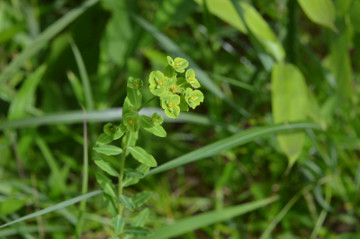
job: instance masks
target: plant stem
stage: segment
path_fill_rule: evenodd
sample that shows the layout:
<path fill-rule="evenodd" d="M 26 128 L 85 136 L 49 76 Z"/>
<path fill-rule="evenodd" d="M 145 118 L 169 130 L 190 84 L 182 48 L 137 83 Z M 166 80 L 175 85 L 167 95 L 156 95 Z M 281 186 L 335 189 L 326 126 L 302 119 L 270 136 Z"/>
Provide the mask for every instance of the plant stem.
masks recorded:
<path fill-rule="evenodd" d="M 158 97 L 156 96 L 155 96 L 151 98 L 140 106 L 141 107 L 137 110 L 138 112 L 144 107 L 156 98 Z"/>
<path fill-rule="evenodd" d="M 84 142 L 83 147 L 83 168 L 82 189 L 82 193 L 83 195 L 87 193 L 88 187 L 88 145 L 87 136 L 88 138 L 87 131 L 87 125 L 86 112 L 84 108 L 82 106 L 84 114 L 83 131 Z M 81 238 L 83 224 L 84 220 L 84 216 L 86 207 L 86 200 L 82 200 L 80 204 L 80 211 L 78 217 L 78 222 L 76 226 L 76 238 L 79 239 Z"/>
<path fill-rule="evenodd" d="M 129 143 L 130 136 L 130 132 L 128 131 L 127 130 L 125 137 L 125 141 L 124 143 L 122 155 L 120 165 L 118 181 L 119 181 L 118 188 L 118 196 L 119 198 L 122 196 L 123 192 L 123 177 L 125 165 L 126 156 L 127 152 L 127 148 Z M 123 210 L 123 206 L 120 202 L 118 205 L 118 215 L 121 216 L 122 216 Z M 123 238 L 121 233 L 120 238 Z"/>

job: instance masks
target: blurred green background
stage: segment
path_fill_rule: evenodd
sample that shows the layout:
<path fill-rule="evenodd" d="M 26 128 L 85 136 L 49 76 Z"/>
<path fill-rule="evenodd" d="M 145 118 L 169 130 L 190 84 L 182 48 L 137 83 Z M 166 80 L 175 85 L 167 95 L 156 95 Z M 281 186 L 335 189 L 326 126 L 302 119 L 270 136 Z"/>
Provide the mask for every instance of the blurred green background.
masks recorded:
<path fill-rule="evenodd" d="M 149 0 L 90 0 L 86 1 L 64 0 L 4 0 L 0 5 L 0 238 L 73 238 L 79 207 L 74 201 L 63 207 L 60 203 L 80 196 L 82 179 L 84 106 L 88 128 L 89 155 L 93 154 L 92 147 L 105 122 L 120 122 L 122 103 L 126 95 L 126 79 L 131 76 L 141 78 L 147 86 L 149 73 L 153 70 L 162 70 L 167 63 L 166 56 L 186 58 L 195 70 L 205 96 L 205 102 L 193 112 L 182 113 L 177 121 L 166 118 L 164 126 L 168 133 L 167 138 L 160 138 L 141 132 L 139 144 L 154 155 L 160 165 L 184 155 L 179 165 L 147 177 L 128 191 L 132 192 L 151 191 L 154 197 L 146 204 L 151 210 L 148 227 L 153 228 L 157 239 L 162 238 L 360 238 L 359 188 L 360 184 L 360 110 L 359 106 L 360 80 L 360 0 Z M 106 238 L 111 226 L 100 195 L 88 197 L 82 238 Z M 96 167 L 90 159 L 89 170 L 89 191 L 99 189 L 94 176 Z M 148 114 L 160 111 L 158 101 L 142 112 Z M 48 213 L 30 214 L 50 206 Z M 183 158 L 196 161 L 188 164 Z M 118 161 L 112 161 L 111 165 L 118 166 Z"/>

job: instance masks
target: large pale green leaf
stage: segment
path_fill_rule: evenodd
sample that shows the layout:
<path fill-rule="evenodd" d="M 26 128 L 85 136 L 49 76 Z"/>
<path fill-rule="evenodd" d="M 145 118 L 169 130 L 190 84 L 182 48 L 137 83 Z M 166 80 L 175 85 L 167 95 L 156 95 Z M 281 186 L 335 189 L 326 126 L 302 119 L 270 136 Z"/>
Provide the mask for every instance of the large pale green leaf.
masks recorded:
<path fill-rule="evenodd" d="M 97 145 L 92 148 L 97 152 L 106 155 L 118 155 L 122 153 L 122 149 L 116 146 L 112 145 Z"/>
<path fill-rule="evenodd" d="M 328 27 L 336 31 L 336 29 L 334 23 L 336 15 L 335 10 L 335 8 L 332 1 L 330 0 L 298 0 L 298 2 L 301 7 L 309 19 L 314 22 L 323 26 Z"/>
<path fill-rule="evenodd" d="M 155 229 L 146 239 L 163 239 L 172 238 L 201 228 L 207 226 L 211 225 L 215 223 L 230 219 L 241 215 L 255 210 L 261 208 L 278 200 L 278 196 L 273 197 L 248 203 L 246 203 L 236 206 L 226 208 L 221 210 L 217 210 L 204 213 L 194 216 L 176 221 L 174 223 Z"/>
<path fill-rule="evenodd" d="M 287 123 L 305 120 L 307 115 L 307 89 L 306 84 L 301 72 L 297 68 L 296 66 L 289 64 L 276 64 L 272 73 L 272 106 L 274 123 Z M 289 160 L 289 167 L 291 167 L 300 154 L 303 146 L 305 134 L 301 133 L 291 133 L 293 134 L 279 135 L 278 138 L 279 143 L 282 150 L 287 156 Z"/>
<path fill-rule="evenodd" d="M 238 1 L 243 11 L 244 15 L 244 19 L 248 27 L 257 39 L 265 48 L 269 53 L 273 55 L 276 60 L 280 62 L 284 60 L 285 54 L 284 50 L 273 31 L 257 10 L 249 4 L 244 1 Z M 210 12 L 237 29 L 243 33 L 247 34 L 247 29 L 244 23 L 236 10 L 230 0 L 206 0 L 207 6 Z M 204 0 L 195 0 L 197 3 L 202 4 Z"/>

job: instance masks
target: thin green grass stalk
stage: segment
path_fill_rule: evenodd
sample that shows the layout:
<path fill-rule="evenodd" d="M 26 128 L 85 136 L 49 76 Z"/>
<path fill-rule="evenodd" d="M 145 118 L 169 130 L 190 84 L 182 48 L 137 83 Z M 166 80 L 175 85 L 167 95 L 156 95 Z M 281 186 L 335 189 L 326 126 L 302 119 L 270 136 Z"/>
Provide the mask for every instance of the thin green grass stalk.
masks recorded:
<path fill-rule="evenodd" d="M 303 193 L 312 189 L 313 187 L 313 185 L 308 185 L 303 188 L 303 189 L 293 196 L 290 200 L 277 215 L 273 220 L 271 223 L 263 233 L 260 238 L 261 239 L 265 239 L 269 238 L 270 235 L 273 230 L 276 226 L 299 199 L 303 194 Z"/>
<path fill-rule="evenodd" d="M 323 208 L 323 209 L 320 214 L 317 220 L 314 228 L 311 234 L 310 239 L 316 239 L 325 220 L 328 213 L 328 212 L 327 208 Z M 329 204 L 330 204 L 331 199 L 332 195 L 332 192 L 331 187 L 328 182 L 328 184 L 326 184 L 326 203 Z"/>
<path fill-rule="evenodd" d="M 88 189 L 88 154 L 87 129 L 86 112 L 83 106 L 82 106 L 84 114 L 83 130 L 84 132 L 83 161 L 83 168 L 82 189 L 82 193 L 83 195 L 87 193 Z M 82 232 L 84 221 L 84 216 L 86 208 L 86 203 L 87 199 L 81 201 L 80 206 L 80 210 L 78 218 L 78 222 L 76 226 L 76 239 L 80 239 Z"/>
<path fill-rule="evenodd" d="M 87 110 L 93 110 L 94 108 L 93 98 L 91 89 L 90 82 L 87 72 L 82 56 L 76 44 L 72 38 L 70 36 L 69 40 L 78 68 L 78 69 L 80 73 L 80 77 L 82 82 L 82 86 L 84 91 L 86 107 Z"/>

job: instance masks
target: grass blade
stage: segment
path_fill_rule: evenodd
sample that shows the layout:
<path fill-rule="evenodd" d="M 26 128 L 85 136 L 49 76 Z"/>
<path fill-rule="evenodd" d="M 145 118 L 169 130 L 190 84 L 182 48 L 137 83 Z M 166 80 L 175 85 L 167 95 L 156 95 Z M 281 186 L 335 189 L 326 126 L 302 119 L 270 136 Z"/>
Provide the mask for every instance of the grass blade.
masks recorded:
<path fill-rule="evenodd" d="M 177 221 L 170 225 L 165 226 L 154 230 L 154 232 L 146 239 L 163 239 L 170 238 L 184 234 L 209 225 L 236 217 L 246 213 L 263 207 L 278 200 L 278 196 L 274 196 L 269 198 L 253 202 L 241 204 L 241 205 L 230 207 L 220 210 L 213 211 L 204 213 Z"/>
<path fill-rule="evenodd" d="M 85 97 L 86 109 L 88 110 L 92 110 L 94 109 L 94 105 L 91 87 L 90 82 L 85 65 L 81 54 L 77 46 L 72 38 L 70 38 L 70 43 L 78 68 L 80 75 L 80 76 L 82 83 L 83 90 Z"/>
<path fill-rule="evenodd" d="M 26 220 L 40 216 L 51 212 L 59 210 L 77 203 L 83 200 L 93 197 L 102 193 L 102 190 L 97 190 L 86 194 L 67 200 L 57 204 L 41 210 L 34 213 L 29 214 L 25 216 L 12 221 L 8 223 L 4 224 L 0 226 L 0 229 Z"/>
<path fill-rule="evenodd" d="M 83 119 L 83 115 L 82 111 L 67 111 L 67 112 L 52 114 L 36 117 L 32 117 L 19 120 L 15 120 L 7 121 L 0 122 L 0 130 L 10 129 L 31 127 L 35 127 L 45 125 L 64 124 L 68 124 L 81 123 Z M 221 125 L 225 128 L 228 128 L 229 131 L 234 132 L 238 131 L 237 127 L 226 125 L 216 122 L 209 120 L 208 117 L 192 113 L 182 112 L 177 119 L 172 119 L 165 117 L 164 110 L 157 108 L 145 108 L 140 111 L 140 114 L 150 116 L 154 113 L 156 113 L 162 116 L 166 122 L 189 122 L 206 125 Z M 103 122 L 116 121 L 121 120 L 122 116 L 122 108 L 113 108 L 106 110 L 96 110 L 87 112 L 87 122 Z"/>
<path fill-rule="evenodd" d="M 220 152 L 236 147 L 263 137 L 278 133 L 288 132 L 291 131 L 305 129 L 314 129 L 321 130 L 321 127 L 315 124 L 307 123 L 297 123 L 293 124 L 286 124 L 270 126 L 265 126 L 251 129 L 247 130 L 205 146 L 186 154 L 181 156 L 162 165 L 150 171 L 147 175 L 151 175 L 165 171 L 179 166 L 197 161 L 201 159 L 213 156 Z"/>
<path fill-rule="evenodd" d="M 10 78 L 25 62 L 27 60 L 36 54 L 40 50 L 54 37 L 78 17 L 86 10 L 90 7 L 97 3 L 100 0 L 88 0 L 83 4 L 79 7 L 70 11 L 64 16 L 50 26 L 33 41 L 21 54 L 6 67 L 0 75 L 0 83 Z"/>

